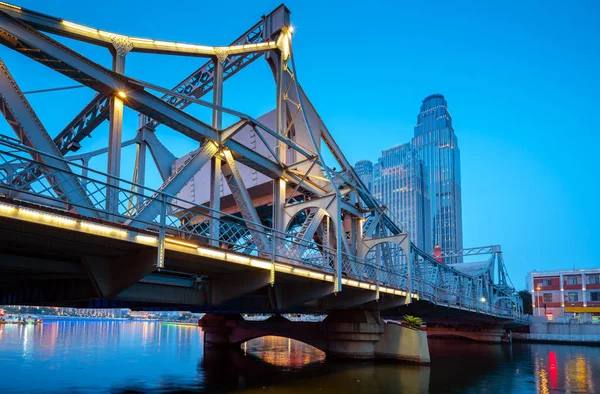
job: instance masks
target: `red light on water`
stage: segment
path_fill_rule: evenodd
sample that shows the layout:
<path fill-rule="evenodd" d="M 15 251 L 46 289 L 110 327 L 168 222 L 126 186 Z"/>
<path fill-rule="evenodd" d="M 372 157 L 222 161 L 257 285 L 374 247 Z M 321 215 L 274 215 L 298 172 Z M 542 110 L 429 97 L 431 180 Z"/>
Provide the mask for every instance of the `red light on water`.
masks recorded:
<path fill-rule="evenodd" d="M 554 351 L 550 351 L 548 354 L 549 374 L 550 387 L 555 388 L 558 386 L 558 378 L 557 363 L 556 354 Z"/>

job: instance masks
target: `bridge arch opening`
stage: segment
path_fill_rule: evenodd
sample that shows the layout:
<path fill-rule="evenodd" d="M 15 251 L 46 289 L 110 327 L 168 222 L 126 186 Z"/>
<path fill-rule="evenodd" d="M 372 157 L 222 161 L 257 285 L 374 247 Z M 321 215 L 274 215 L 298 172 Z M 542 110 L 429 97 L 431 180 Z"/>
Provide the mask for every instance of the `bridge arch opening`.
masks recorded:
<path fill-rule="evenodd" d="M 386 241 L 377 244 L 371 247 L 367 252 L 365 256 L 365 262 L 369 265 L 375 267 L 380 267 L 379 274 L 379 278 L 374 277 L 367 279 L 374 280 L 379 280 L 384 286 L 390 286 L 403 289 L 407 288 L 408 264 L 408 260 L 406 254 L 400 245 L 392 242 Z M 372 275 L 377 275 L 374 269 Z"/>
<path fill-rule="evenodd" d="M 304 264 L 309 266 L 330 271 L 334 271 L 335 254 L 333 251 L 335 244 L 335 238 L 334 225 L 330 220 L 330 214 L 323 208 L 309 206 L 297 212 L 288 222 L 286 226 L 286 236 L 285 245 L 286 253 L 293 261 L 300 261 Z"/>
<path fill-rule="evenodd" d="M 312 363 L 325 361 L 326 353 L 320 348 L 306 342 L 299 340 L 281 336 L 266 335 L 257 337 L 247 340 L 241 344 L 241 348 L 245 355 L 252 355 L 257 357 L 268 363 L 285 367 L 299 367 Z"/>

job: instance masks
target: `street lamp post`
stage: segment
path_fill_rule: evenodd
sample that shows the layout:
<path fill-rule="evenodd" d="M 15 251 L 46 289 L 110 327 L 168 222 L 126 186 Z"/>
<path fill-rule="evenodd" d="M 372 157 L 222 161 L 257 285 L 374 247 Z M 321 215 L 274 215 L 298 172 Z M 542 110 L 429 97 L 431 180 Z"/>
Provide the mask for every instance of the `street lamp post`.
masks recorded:
<path fill-rule="evenodd" d="M 541 304 L 540 306 L 541 301 L 540 292 L 541 288 L 542 287 L 538 286 L 536 288 L 537 293 L 538 291 L 537 302 L 538 315 L 541 316 Z"/>

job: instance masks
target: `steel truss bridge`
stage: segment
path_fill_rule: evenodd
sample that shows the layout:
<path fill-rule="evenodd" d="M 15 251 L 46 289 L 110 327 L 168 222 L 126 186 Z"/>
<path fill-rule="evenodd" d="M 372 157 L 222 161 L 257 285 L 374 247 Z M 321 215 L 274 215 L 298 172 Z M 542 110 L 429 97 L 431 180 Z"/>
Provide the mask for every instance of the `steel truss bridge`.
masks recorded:
<path fill-rule="evenodd" d="M 293 51 L 290 12 L 283 4 L 267 15 L 227 46 L 218 47 L 133 37 L 71 22 L 2 2 L 0 6 L 0 42 L 7 50 L 15 51 L 96 92 L 95 97 L 53 138 L 38 117 L 4 63 L 0 58 L 0 109 L 17 138 L 0 137 L 0 220 L 2 232 L 0 296 L 2 303 L 148 307 L 173 307 L 174 303 L 195 310 L 213 309 L 234 296 L 214 286 L 219 283 L 249 293 L 265 286 L 275 290 L 266 310 L 291 311 L 316 299 L 360 293 L 382 306 L 429 304 L 510 321 L 522 319 L 522 303 L 508 277 L 499 245 L 445 252 L 445 257 L 483 255 L 483 262 L 448 265 L 439 262 L 411 243 L 404 227 L 362 184 L 300 85 Z M 224 81 L 243 71 L 250 63 L 265 59 L 274 75 L 275 110 L 259 119 L 223 106 Z M 161 87 L 124 75 L 125 59 L 130 52 L 198 57 L 207 61 L 172 88 Z M 60 289 L 44 285 L 22 290 L 29 274 L 21 269 L 27 264 L 39 275 L 51 264 L 68 264 L 83 260 L 84 276 L 91 277 L 95 291 L 78 293 L 74 285 L 83 279 L 78 268 L 57 269 L 49 281 L 71 283 Z M 50 33 L 107 48 L 112 56 L 112 69 L 103 67 L 44 33 Z M 180 133 L 197 142 L 198 148 L 181 158 L 176 158 L 158 136 L 163 133 Z M 97 126 L 109 122 L 109 136 L 105 149 L 78 153 Z M 123 106 L 139 112 L 139 125 L 135 139 L 122 141 Z M 137 147 L 133 180 L 121 178 L 121 148 L 132 144 Z M 146 167 L 155 165 L 164 183 L 156 190 L 145 186 Z M 212 119 L 204 121 L 184 112 L 193 105 L 211 109 Z M 294 278 L 304 280 L 285 301 L 276 298 Z M 203 201 L 193 189 L 194 177 L 201 177 L 208 186 Z M 108 154 L 107 169 L 90 168 L 90 158 Z M 185 290 L 177 301 L 157 301 L 157 291 L 172 294 Z M 236 272 L 246 279 L 231 283 L 226 280 L 226 272 Z M 151 262 L 142 269 L 128 266 L 132 260 Z M 311 303 L 313 310 L 327 310 L 332 303 Z M 329 150 L 336 163 L 325 162 L 324 151 Z M 224 125 L 223 113 L 238 120 Z M 116 251 L 135 250 L 135 254 L 116 256 Z M 206 298 L 194 295 L 204 289 L 210 293 Z M 212 99 L 202 99 L 212 90 Z M 146 292 L 135 290 L 145 284 Z"/>

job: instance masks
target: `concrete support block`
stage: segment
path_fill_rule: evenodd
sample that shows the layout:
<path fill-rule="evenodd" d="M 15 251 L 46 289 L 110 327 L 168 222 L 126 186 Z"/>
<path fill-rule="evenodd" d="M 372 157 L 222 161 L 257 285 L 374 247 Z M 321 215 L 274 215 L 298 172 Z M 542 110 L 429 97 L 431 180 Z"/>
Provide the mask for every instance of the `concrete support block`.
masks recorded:
<path fill-rule="evenodd" d="M 500 343 L 506 332 L 503 328 L 485 328 L 469 330 L 465 328 L 443 327 L 428 327 L 426 331 L 428 336 L 441 337 L 461 337 L 470 339 L 477 342 Z"/>
<path fill-rule="evenodd" d="M 198 322 L 198 326 L 201 327 L 204 334 L 204 346 L 212 348 L 226 348 L 231 347 L 231 343 L 230 338 L 232 331 L 236 326 L 238 321 L 243 321 L 242 316 L 238 314 L 228 315 L 205 314 Z"/>
<path fill-rule="evenodd" d="M 374 343 L 378 341 L 381 335 L 384 331 L 384 323 L 377 312 L 362 310 L 333 311 L 321 324 L 322 330 L 328 345 L 327 350 L 328 355 L 336 357 L 363 359 L 372 359 L 374 356 Z"/>
<path fill-rule="evenodd" d="M 374 352 L 375 358 L 382 359 L 388 359 L 411 362 L 421 364 L 430 364 L 430 356 L 427 338 L 427 333 L 423 331 L 411 329 L 395 323 L 386 323 L 384 326 L 384 332 L 374 346 Z"/>

